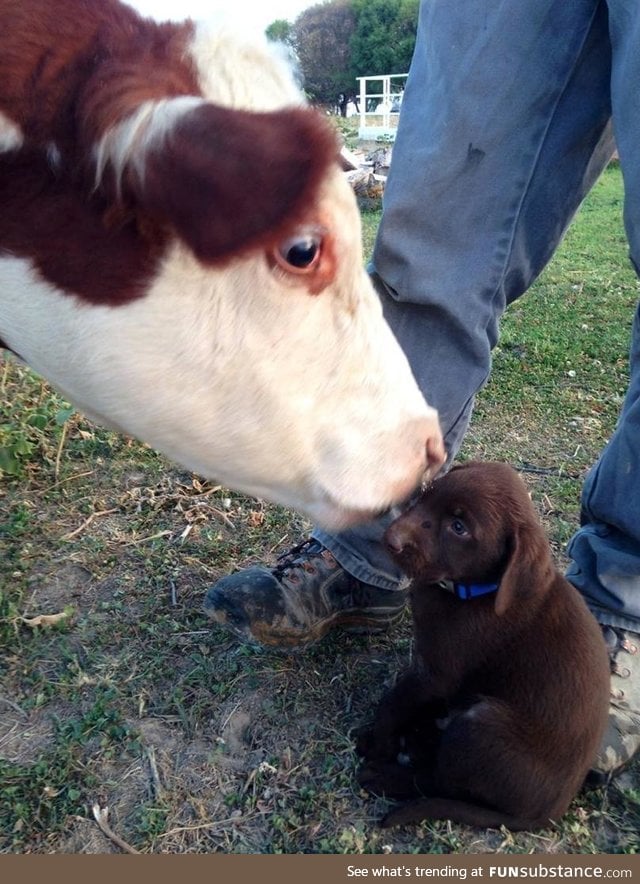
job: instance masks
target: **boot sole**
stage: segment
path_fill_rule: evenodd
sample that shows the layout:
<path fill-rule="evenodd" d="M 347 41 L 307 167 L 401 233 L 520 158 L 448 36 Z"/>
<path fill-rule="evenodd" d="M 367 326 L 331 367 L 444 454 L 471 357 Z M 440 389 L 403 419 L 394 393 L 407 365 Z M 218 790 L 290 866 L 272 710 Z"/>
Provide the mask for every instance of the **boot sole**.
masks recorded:
<path fill-rule="evenodd" d="M 375 634 L 383 632 L 402 618 L 404 607 L 391 614 L 387 610 L 374 613 L 375 609 L 366 614 L 361 610 L 339 612 L 315 624 L 314 628 L 302 632 L 293 628 L 288 629 L 268 623 L 254 622 L 245 626 L 239 626 L 231 622 L 222 611 L 206 611 L 213 621 L 224 627 L 245 642 L 271 649 L 278 649 L 290 651 L 303 650 L 320 641 L 332 629 L 339 628 L 351 634 Z"/>

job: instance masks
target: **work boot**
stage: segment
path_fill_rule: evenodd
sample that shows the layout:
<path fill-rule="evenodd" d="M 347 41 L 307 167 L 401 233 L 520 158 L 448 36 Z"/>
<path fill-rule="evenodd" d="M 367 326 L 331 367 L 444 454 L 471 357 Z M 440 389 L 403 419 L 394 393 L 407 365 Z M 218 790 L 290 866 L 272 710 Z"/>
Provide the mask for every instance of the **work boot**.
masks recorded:
<path fill-rule="evenodd" d="M 589 783 L 604 784 L 625 768 L 640 747 L 640 635 L 627 630 L 607 626 L 603 626 L 603 632 L 610 654 L 612 675 L 609 723 L 593 768 L 589 775 Z"/>
<path fill-rule="evenodd" d="M 274 567 L 255 566 L 223 578 L 208 590 L 204 605 L 206 613 L 219 624 L 227 628 L 243 641 L 270 647 L 291 650 L 303 649 L 319 640 L 335 627 L 357 632 L 378 632 L 388 627 L 401 616 L 407 600 L 407 590 L 386 590 L 361 582 L 342 568 L 328 549 L 314 539 L 308 539 L 278 558 Z"/>

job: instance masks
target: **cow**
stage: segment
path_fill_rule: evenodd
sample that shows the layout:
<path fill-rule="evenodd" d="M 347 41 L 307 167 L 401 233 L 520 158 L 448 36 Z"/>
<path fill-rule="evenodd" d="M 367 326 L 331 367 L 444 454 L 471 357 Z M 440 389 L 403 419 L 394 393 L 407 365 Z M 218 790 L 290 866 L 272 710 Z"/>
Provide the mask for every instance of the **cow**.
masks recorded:
<path fill-rule="evenodd" d="M 437 416 L 418 389 L 406 359 L 382 316 L 380 304 L 363 266 L 360 225 L 355 200 L 339 168 L 334 130 L 320 112 L 307 107 L 284 56 L 265 40 L 246 39 L 229 27 L 153 21 L 115 0 L 0 0 L 0 342 L 43 376 L 90 419 L 143 440 L 188 469 L 239 490 L 295 508 L 327 527 L 338 529 L 365 519 L 407 496 L 426 472 L 435 472 L 445 458 Z"/>

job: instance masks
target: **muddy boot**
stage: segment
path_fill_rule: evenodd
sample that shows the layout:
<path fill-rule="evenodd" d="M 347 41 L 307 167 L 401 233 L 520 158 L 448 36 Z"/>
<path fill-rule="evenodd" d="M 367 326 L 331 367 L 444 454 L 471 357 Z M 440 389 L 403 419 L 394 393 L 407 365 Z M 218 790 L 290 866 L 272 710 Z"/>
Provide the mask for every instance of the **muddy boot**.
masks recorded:
<path fill-rule="evenodd" d="M 400 617 L 407 601 L 407 592 L 403 590 L 386 590 L 359 581 L 342 568 L 331 553 L 315 539 L 308 539 L 278 558 L 274 567 L 255 566 L 223 578 L 210 588 L 206 596 L 204 606 L 208 615 L 219 624 L 227 628 L 243 641 L 270 647 L 291 650 L 302 649 L 318 641 L 334 626 L 357 632 L 377 632 L 387 628 Z"/>

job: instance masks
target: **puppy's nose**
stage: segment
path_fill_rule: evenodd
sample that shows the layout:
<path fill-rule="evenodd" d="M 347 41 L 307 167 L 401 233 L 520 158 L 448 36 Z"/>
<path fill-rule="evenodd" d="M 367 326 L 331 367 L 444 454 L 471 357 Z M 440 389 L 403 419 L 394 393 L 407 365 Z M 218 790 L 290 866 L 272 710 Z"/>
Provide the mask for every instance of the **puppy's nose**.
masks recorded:
<path fill-rule="evenodd" d="M 412 537 L 403 524 L 402 518 L 392 523 L 386 531 L 384 537 L 384 541 L 391 553 L 398 554 L 406 548 L 413 545 Z"/>

